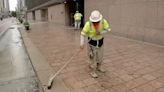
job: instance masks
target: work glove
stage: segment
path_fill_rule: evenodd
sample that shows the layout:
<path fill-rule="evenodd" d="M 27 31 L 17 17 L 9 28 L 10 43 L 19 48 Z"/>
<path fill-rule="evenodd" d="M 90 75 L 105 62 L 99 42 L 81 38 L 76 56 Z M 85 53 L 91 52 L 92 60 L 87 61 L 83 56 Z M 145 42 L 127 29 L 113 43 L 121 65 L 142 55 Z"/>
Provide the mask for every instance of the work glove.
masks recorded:
<path fill-rule="evenodd" d="M 83 50 L 84 49 L 84 45 L 80 45 L 80 49 Z"/>
<path fill-rule="evenodd" d="M 80 44 L 80 49 L 83 50 L 84 49 L 85 37 L 81 35 Z"/>
<path fill-rule="evenodd" d="M 96 35 L 100 35 L 100 32 L 98 31 L 96 31 Z"/>
<path fill-rule="evenodd" d="M 109 31 L 107 30 L 102 30 L 104 31 L 100 32 L 101 35 L 105 34 Z"/>
<path fill-rule="evenodd" d="M 110 29 L 105 29 L 107 30 L 103 30 L 103 31 L 99 33 L 102 35 L 107 33 L 112 30 Z"/>

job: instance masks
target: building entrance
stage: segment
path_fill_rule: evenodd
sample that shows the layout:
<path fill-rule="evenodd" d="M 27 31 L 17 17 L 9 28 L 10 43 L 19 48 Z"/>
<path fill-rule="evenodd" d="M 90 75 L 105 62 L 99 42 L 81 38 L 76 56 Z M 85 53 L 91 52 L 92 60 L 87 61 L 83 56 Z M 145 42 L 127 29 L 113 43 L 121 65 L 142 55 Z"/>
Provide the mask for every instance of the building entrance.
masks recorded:
<path fill-rule="evenodd" d="M 74 26 L 74 14 L 77 12 L 75 11 L 79 11 L 83 16 L 81 22 L 81 26 L 84 26 L 84 0 L 67 0 L 65 4 L 66 6 L 65 5 L 66 11 L 66 25 L 73 26 Z"/>

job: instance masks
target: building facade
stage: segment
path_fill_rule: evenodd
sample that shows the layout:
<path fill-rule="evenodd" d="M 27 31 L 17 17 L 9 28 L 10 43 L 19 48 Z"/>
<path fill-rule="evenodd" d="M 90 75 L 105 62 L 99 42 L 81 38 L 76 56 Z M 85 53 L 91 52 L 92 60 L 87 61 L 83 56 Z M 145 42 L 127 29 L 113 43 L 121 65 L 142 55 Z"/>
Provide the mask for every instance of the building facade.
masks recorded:
<path fill-rule="evenodd" d="M 3 14 L 4 3 L 3 0 L 0 0 L 0 18 Z"/>
<path fill-rule="evenodd" d="M 4 0 L 4 7 L 8 12 L 10 8 L 9 5 L 9 0 Z"/>
<path fill-rule="evenodd" d="M 25 8 L 26 8 L 25 4 L 25 0 L 17 0 L 17 6 L 16 10 L 17 14 L 17 18 L 22 19 L 26 18 L 25 17 L 25 12 L 26 12 Z"/>
<path fill-rule="evenodd" d="M 148 42 L 163 45 L 164 45 L 164 0 L 101 0 L 101 2 L 98 0 L 85 0 L 85 11 L 86 17 L 89 17 L 89 14 L 92 10 L 97 9 L 101 11 L 104 16 L 109 22 L 112 28 L 112 32 L 113 34 L 129 38 L 146 42 Z"/>
<path fill-rule="evenodd" d="M 3 15 L 4 17 L 8 17 L 10 12 L 9 1 L 10 0 L 2 0 L 4 3 L 3 11 Z"/>
<path fill-rule="evenodd" d="M 54 19 L 57 19 L 53 16 L 57 16 L 59 15 L 54 15 L 57 14 L 59 13 L 57 13 L 54 14 L 54 12 L 54 11 L 58 10 L 57 8 L 59 3 L 63 2 L 65 0 L 34 0 L 36 1 L 30 0 L 26 0 L 26 4 L 28 8 L 28 20 L 31 21 L 45 21 L 54 22 Z M 63 13 L 60 15 L 64 15 L 64 11 L 64 6 L 60 5 L 59 6 L 63 6 L 62 7 L 58 8 L 63 10 L 59 10 L 60 11 L 63 11 Z M 59 23 L 63 24 L 64 22 L 61 23 L 60 21 Z"/>
<path fill-rule="evenodd" d="M 102 14 L 105 19 L 107 19 L 112 29 L 111 33 L 116 35 L 133 39 L 148 42 L 157 44 L 162 45 L 164 45 L 164 0 L 51 0 L 47 1 L 43 0 L 41 4 L 41 2 L 37 4 L 30 4 L 29 9 L 28 18 L 32 20 L 41 21 L 46 21 L 67 25 L 72 25 L 73 23 L 73 14 L 74 14 L 76 10 L 78 10 L 84 15 L 83 19 L 83 23 L 88 20 L 90 15 L 91 11 L 95 10 L 99 10 Z M 27 0 L 25 1 L 29 1 L 31 0 Z M 44 10 L 44 14 L 42 10 Z"/>
<path fill-rule="evenodd" d="M 7 0 L 0 0 L 0 16 L 3 17 L 1 16 L 5 17 L 8 17 L 9 13 L 9 1 Z"/>

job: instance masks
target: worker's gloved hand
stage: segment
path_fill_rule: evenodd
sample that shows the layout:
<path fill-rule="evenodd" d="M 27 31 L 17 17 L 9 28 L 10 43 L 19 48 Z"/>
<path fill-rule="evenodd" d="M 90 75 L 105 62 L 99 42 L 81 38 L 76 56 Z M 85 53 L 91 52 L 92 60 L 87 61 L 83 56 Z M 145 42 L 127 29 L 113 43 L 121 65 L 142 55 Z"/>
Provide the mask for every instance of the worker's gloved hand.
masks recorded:
<path fill-rule="evenodd" d="M 104 31 L 100 32 L 101 35 L 105 34 L 109 31 L 107 30 L 102 30 Z"/>
<path fill-rule="evenodd" d="M 100 35 L 100 32 L 98 31 L 96 31 L 96 35 Z"/>
<path fill-rule="evenodd" d="M 84 45 L 80 45 L 80 49 L 83 50 L 84 49 Z"/>

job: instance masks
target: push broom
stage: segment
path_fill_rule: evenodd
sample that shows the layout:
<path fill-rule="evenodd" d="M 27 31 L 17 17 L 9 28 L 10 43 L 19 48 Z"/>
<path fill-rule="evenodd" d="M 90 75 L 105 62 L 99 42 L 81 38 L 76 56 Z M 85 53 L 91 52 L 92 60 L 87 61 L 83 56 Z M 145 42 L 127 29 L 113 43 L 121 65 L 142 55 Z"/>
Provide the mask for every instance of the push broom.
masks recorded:
<path fill-rule="evenodd" d="M 47 87 L 48 89 L 52 89 L 51 88 L 53 84 L 53 81 L 60 72 L 71 62 L 74 57 L 78 55 L 81 51 L 80 49 L 75 53 L 74 52 L 73 56 L 71 56 L 71 58 L 58 70 L 49 80 Z"/>

